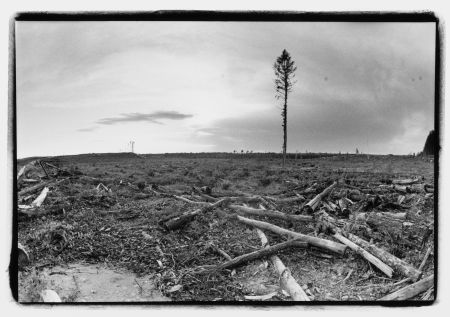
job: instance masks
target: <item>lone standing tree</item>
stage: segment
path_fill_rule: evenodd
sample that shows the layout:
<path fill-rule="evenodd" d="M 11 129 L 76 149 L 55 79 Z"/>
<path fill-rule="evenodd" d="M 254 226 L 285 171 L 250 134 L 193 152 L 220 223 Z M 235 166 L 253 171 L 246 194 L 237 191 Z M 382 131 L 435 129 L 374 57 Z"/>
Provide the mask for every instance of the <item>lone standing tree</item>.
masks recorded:
<path fill-rule="evenodd" d="M 286 159 L 287 137 L 287 107 L 288 93 L 291 92 L 293 84 L 295 83 L 294 79 L 295 75 L 294 73 L 297 68 L 289 53 L 284 49 L 281 54 L 276 60 L 273 67 L 275 72 L 275 81 L 276 99 L 284 98 L 284 104 L 282 110 L 282 115 L 283 123 L 282 121 L 283 133 L 283 169 L 285 166 Z"/>

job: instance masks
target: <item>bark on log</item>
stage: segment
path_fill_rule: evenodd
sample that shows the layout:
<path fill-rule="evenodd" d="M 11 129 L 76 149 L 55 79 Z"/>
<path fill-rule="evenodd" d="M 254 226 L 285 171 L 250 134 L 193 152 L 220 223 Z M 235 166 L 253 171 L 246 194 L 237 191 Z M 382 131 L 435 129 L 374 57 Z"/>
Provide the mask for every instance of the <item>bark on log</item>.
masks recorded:
<path fill-rule="evenodd" d="M 298 301 L 310 301 L 309 297 L 306 294 L 299 284 L 295 280 L 290 272 L 284 265 L 278 256 L 274 255 L 270 257 L 272 263 L 280 277 L 280 285 L 284 290 L 288 292 L 293 300 Z M 269 244 L 267 238 L 264 233 L 260 229 L 256 229 L 257 233 L 261 240 L 263 248 L 268 248 Z"/>
<path fill-rule="evenodd" d="M 292 222 L 310 222 L 313 220 L 312 216 L 300 215 L 292 215 L 288 214 L 275 210 L 259 209 L 248 207 L 236 205 L 229 205 L 228 207 L 238 212 L 244 213 L 250 215 L 263 216 L 271 218 L 280 219 Z"/>
<path fill-rule="evenodd" d="M 267 230 L 272 232 L 283 236 L 287 236 L 304 241 L 308 242 L 312 246 L 313 246 L 327 250 L 340 254 L 344 254 L 346 249 L 345 245 L 332 241 L 319 238 L 291 231 L 277 226 L 269 223 L 247 218 L 240 216 L 235 216 L 239 221 L 246 224 L 263 230 Z"/>
<path fill-rule="evenodd" d="M 399 273 L 407 277 L 410 277 L 413 282 L 417 281 L 421 277 L 422 272 L 416 269 L 412 266 L 406 262 L 398 258 L 386 251 L 352 234 L 349 233 L 344 235 L 351 241 L 365 249 L 381 260 L 387 264 L 392 267 Z"/>
<path fill-rule="evenodd" d="M 317 195 L 310 201 L 305 205 L 302 207 L 302 211 L 304 211 L 311 214 L 319 205 L 322 199 L 328 195 L 334 188 L 337 184 L 336 180 L 335 182 L 328 187 L 327 188 Z"/>
<path fill-rule="evenodd" d="M 308 243 L 297 239 L 294 240 L 286 241 L 272 246 L 248 253 L 234 258 L 224 263 L 218 265 L 209 272 L 210 273 L 214 271 L 220 271 L 229 268 L 235 267 L 247 262 L 252 261 L 256 259 L 269 256 L 274 254 L 282 250 L 292 247 L 297 247 L 306 248 L 308 245 Z"/>
<path fill-rule="evenodd" d="M 417 282 L 407 286 L 395 292 L 385 296 L 379 299 L 379 301 L 407 300 L 425 291 L 434 285 L 434 274 L 433 274 Z"/>

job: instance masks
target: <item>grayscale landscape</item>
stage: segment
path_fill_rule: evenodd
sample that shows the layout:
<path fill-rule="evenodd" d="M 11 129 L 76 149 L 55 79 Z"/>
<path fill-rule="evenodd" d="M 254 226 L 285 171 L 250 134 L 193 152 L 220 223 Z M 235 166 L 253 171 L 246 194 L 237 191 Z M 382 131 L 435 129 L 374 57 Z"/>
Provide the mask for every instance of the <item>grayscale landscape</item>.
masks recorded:
<path fill-rule="evenodd" d="M 357 22 L 194 22 L 169 21 L 95 22 L 17 21 L 16 28 L 18 263 L 19 303 L 172 302 L 255 302 L 297 301 L 301 303 L 319 301 L 353 302 L 410 300 L 424 302 L 434 300 L 435 157 L 438 147 L 435 126 L 435 23 Z"/>

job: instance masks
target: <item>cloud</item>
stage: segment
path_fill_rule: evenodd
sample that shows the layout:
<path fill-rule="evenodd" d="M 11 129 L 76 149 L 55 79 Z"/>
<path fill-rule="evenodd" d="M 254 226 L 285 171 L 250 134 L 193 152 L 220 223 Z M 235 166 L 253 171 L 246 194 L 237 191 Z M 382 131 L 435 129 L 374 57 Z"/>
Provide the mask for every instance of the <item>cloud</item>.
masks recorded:
<path fill-rule="evenodd" d="M 157 120 L 163 119 L 170 120 L 181 120 L 189 118 L 194 115 L 180 113 L 176 111 L 157 111 L 152 113 L 123 113 L 116 117 L 104 118 L 101 119 L 96 122 L 98 124 L 107 125 L 111 125 L 119 123 L 128 122 L 146 122 L 158 124 L 163 124 Z"/>
<path fill-rule="evenodd" d="M 88 132 L 93 131 L 99 128 L 97 127 L 90 127 L 88 128 L 81 128 L 76 130 L 79 132 Z"/>

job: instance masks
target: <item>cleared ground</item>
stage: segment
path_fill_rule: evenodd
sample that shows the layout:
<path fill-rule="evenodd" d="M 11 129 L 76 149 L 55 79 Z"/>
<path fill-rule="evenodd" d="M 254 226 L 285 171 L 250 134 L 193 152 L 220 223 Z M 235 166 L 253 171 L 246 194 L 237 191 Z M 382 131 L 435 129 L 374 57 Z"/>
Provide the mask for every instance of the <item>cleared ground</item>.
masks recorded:
<path fill-rule="evenodd" d="M 351 227 L 351 231 L 418 268 L 427 249 L 431 247 L 431 255 L 424 268 L 424 277 L 433 273 L 434 233 L 429 231 L 434 221 L 434 195 L 420 190 L 403 193 L 388 187 L 394 179 L 420 178 L 420 184 L 434 184 L 433 162 L 422 158 L 390 156 L 342 155 L 312 158 L 289 159 L 285 170 L 281 170 L 281 159 L 261 156 L 228 155 L 217 158 L 194 155 L 157 155 L 111 154 L 107 155 L 86 155 L 43 159 L 63 169 L 69 171 L 71 175 L 59 175 L 57 179 L 69 178 L 65 182 L 52 186 L 42 208 L 52 210 L 49 214 L 35 216 L 19 215 L 18 241 L 27 247 L 32 262 L 19 272 L 20 300 L 27 301 L 39 300 L 39 291 L 51 287 L 40 277 L 44 270 L 63 265 L 80 265 L 93 264 L 133 274 L 148 281 L 160 295 L 155 300 L 169 299 L 177 301 L 242 301 L 247 296 L 278 292 L 269 300 L 289 300 L 288 295 L 280 290 L 277 275 L 272 269 L 270 261 L 257 260 L 236 268 L 208 275 L 197 274 L 198 268 L 205 265 L 215 265 L 226 261 L 210 248 L 211 243 L 234 257 L 259 249 L 262 243 L 253 229 L 227 217 L 233 211 L 220 208 L 201 215 L 180 230 L 166 231 L 159 225 L 162 220 L 199 207 L 170 197 L 157 196 L 150 189 L 152 184 L 167 191 L 192 198 L 192 186 L 209 186 L 214 197 L 254 194 L 282 198 L 302 194 L 308 201 L 334 181 L 340 181 L 326 201 L 336 202 L 341 197 L 351 197 L 351 191 L 358 188 L 364 197 L 378 195 L 384 202 L 363 211 L 407 212 L 407 219 L 400 232 L 376 228 Z M 332 255 L 313 249 L 288 249 L 278 254 L 280 258 L 312 300 L 375 300 L 407 284 L 394 285 L 405 277 L 397 275 L 388 278 L 353 251 L 349 250 L 342 256 Z M 262 217 L 255 218 L 312 236 L 317 233 L 314 223 L 289 223 Z M 351 222 L 352 216 L 368 203 L 365 197 L 350 206 L 350 218 L 343 216 L 338 218 Z M 279 211 L 292 214 L 299 211 L 304 202 L 277 205 Z M 282 237 L 266 232 L 271 244 L 284 241 Z M 81 291 L 62 296 L 64 301 L 76 301 Z M 30 171 L 29 177 L 45 176 L 40 169 Z M 18 204 L 29 204 L 40 192 L 37 192 Z M 130 300 L 123 291 L 117 301 Z M 82 299 L 88 301 L 97 301 L 94 295 Z M 334 240 L 324 233 L 318 233 L 321 238 Z M 97 189 L 100 183 L 112 191 Z M 22 160 L 17 163 L 19 168 L 28 161 Z M 304 192 L 316 182 L 313 191 Z M 23 183 L 18 191 L 31 185 Z"/>

